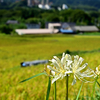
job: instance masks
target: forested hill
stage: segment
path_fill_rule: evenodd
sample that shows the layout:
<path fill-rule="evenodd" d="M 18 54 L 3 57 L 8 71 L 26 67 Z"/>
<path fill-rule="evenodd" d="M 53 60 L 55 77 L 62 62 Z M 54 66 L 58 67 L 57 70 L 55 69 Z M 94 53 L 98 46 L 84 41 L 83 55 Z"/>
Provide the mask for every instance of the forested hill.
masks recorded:
<path fill-rule="evenodd" d="M 100 9 L 100 0 L 49 0 L 49 2 L 53 2 L 54 6 L 55 5 L 68 4 L 66 5 L 75 7 L 76 5 L 76 7 L 79 6 L 89 6 L 93 7 L 98 8 Z M 8 1 L 12 2 L 17 1 L 15 0 L 3 0 L 7 2 Z M 16 0 L 18 1 L 26 1 L 28 0 Z M 38 0 L 40 1 L 42 0 Z M 45 1 L 47 0 L 43 0 Z"/>
<path fill-rule="evenodd" d="M 64 4 L 64 3 L 68 5 L 74 6 L 78 6 L 82 5 L 87 6 L 92 6 L 98 8 L 100 8 L 100 0 L 49 0 L 51 1 L 55 4 L 59 5 L 60 4 Z"/>

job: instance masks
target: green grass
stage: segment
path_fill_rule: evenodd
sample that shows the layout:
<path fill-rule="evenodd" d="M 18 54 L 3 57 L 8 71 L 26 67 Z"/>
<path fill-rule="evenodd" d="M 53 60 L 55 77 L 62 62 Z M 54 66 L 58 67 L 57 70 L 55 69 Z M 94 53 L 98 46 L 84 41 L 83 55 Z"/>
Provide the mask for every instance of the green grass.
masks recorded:
<path fill-rule="evenodd" d="M 87 35 L 92 36 L 95 35 L 93 36 L 98 35 L 100 36 L 100 32 L 86 32 L 82 34 L 79 33 L 79 35 Z"/>
<path fill-rule="evenodd" d="M 26 35 L 21 36 L 13 35 L 0 35 L 0 100 L 45 100 L 46 96 L 47 89 L 48 83 L 48 77 L 43 75 L 35 78 L 23 83 L 18 83 L 21 81 L 32 76 L 41 72 L 44 70 L 44 66 L 47 66 L 45 65 L 40 65 L 23 68 L 19 67 L 21 62 L 26 61 L 31 61 L 39 59 L 43 60 L 44 59 L 52 59 L 53 55 L 57 55 L 62 53 L 68 50 L 71 52 L 77 51 L 81 52 L 82 51 L 90 51 L 94 50 L 95 51 L 93 52 L 79 53 L 79 55 L 83 57 L 85 61 L 83 62 L 87 62 L 92 69 L 95 69 L 100 63 L 100 53 L 98 50 L 99 48 L 100 50 L 100 36 L 84 36 L 72 35 L 74 36 L 59 34 L 55 34 L 57 35 L 30 35 L 26 36 Z M 66 80 L 64 79 L 62 80 L 58 80 L 57 83 L 57 100 L 65 100 L 65 93 L 66 89 L 65 86 L 66 86 L 65 82 Z M 78 79 L 77 82 L 74 86 L 71 86 L 71 85 L 73 78 L 71 75 L 69 81 L 69 96 L 70 100 L 73 100 L 77 95 L 79 89 L 81 85 L 81 83 Z M 93 84 L 91 83 L 84 83 L 81 94 L 80 96 L 80 100 L 82 100 L 81 98 L 84 98 L 83 100 L 89 100 L 85 97 L 88 95 L 88 97 L 91 96 L 92 91 L 91 90 L 93 86 Z M 50 96 L 49 100 L 53 100 L 53 85 L 51 85 L 51 89 Z M 96 49 L 97 51 L 95 52 Z M 88 91 L 87 89 L 88 87 Z"/>

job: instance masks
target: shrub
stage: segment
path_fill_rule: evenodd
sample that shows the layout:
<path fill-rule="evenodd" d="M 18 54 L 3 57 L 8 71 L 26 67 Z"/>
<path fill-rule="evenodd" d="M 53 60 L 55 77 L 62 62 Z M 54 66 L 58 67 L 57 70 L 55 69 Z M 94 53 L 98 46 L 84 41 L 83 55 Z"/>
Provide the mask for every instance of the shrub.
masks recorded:
<path fill-rule="evenodd" d="M 3 25 L 1 26 L 0 27 L 0 32 L 7 34 L 11 34 L 11 33 L 13 30 L 13 28 L 8 25 Z"/>
<path fill-rule="evenodd" d="M 10 25 L 11 28 L 12 26 L 13 30 L 18 29 L 26 29 L 27 28 L 25 24 L 23 23 L 19 23 L 21 24 L 13 24 L 15 25 L 11 24 Z"/>

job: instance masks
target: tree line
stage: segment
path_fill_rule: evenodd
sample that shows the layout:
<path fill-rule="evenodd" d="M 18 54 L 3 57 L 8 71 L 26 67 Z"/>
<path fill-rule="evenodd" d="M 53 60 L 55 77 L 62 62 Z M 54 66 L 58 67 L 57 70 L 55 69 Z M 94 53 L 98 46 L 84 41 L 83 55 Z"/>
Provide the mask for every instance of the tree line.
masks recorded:
<path fill-rule="evenodd" d="M 12 30 L 16 29 L 17 28 L 26 28 L 25 24 L 28 23 L 41 23 L 41 28 L 44 28 L 45 27 L 45 23 L 48 22 L 73 22 L 77 24 L 78 25 L 99 25 L 100 17 L 100 12 L 98 11 L 85 12 L 85 11 L 78 9 L 70 9 L 59 11 L 54 9 L 50 10 L 44 10 L 37 8 L 21 7 L 19 7 L 15 9 L 1 9 L 0 12 L 0 29 L 5 26 L 6 27 L 10 26 L 9 27 L 13 28 Z M 15 27 L 11 25 L 6 25 L 7 20 L 15 20 L 19 21 L 20 24 L 19 25 L 15 25 Z"/>

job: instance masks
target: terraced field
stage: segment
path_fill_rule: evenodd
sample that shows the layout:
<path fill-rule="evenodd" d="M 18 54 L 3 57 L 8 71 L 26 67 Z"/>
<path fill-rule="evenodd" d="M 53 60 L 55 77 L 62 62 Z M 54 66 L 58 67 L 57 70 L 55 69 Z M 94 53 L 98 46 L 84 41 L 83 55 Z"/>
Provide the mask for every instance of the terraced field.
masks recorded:
<path fill-rule="evenodd" d="M 95 69 L 99 64 L 100 66 L 100 36 L 87 36 L 69 35 L 58 34 L 54 35 L 43 35 L 17 36 L 4 35 L 0 35 L 0 100 L 45 100 L 48 82 L 48 77 L 43 75 L 35 78 L 23 83 L 18 83 L 22 80 L 32 76 L 41 72 L 44 70 L 44 66 L 47 66 L 42 64 L 34 66 L 24 68 L 20 67 L 20 63 L 24 61 L 31 61 L 40 59 L 41 60 L 47 60 L 52 59 L 53 56 L 61 54 L 67 50 L 67 51 L 74 52 L 80 56 L 84 58 L 84 62 L 87 62 L 90 68 Z M 70 76 L 69 81 L 69 100 L 71 100 L 75 99 L 79 89 L 81 83 L 78 79 L 77 82 L 73 87 L 71 84 L 74 76 Z M 65 84 L 65 79 L 61 80 L 57 80 L 57 100 L 65 100 L 65 93 L 66 89 Z M 91 91 L 93 87 L 93 83 L 84 83 L 80 96 L 80 100 L 89 100 L 88 97 L 90 97 L 92 91 Z M 50 98 L 50 100 L 54 100 L 53 97 L 53 84 L 51 87 Z M 89 52 L 84 52 L 84 51 L 88 51 Z"/>

